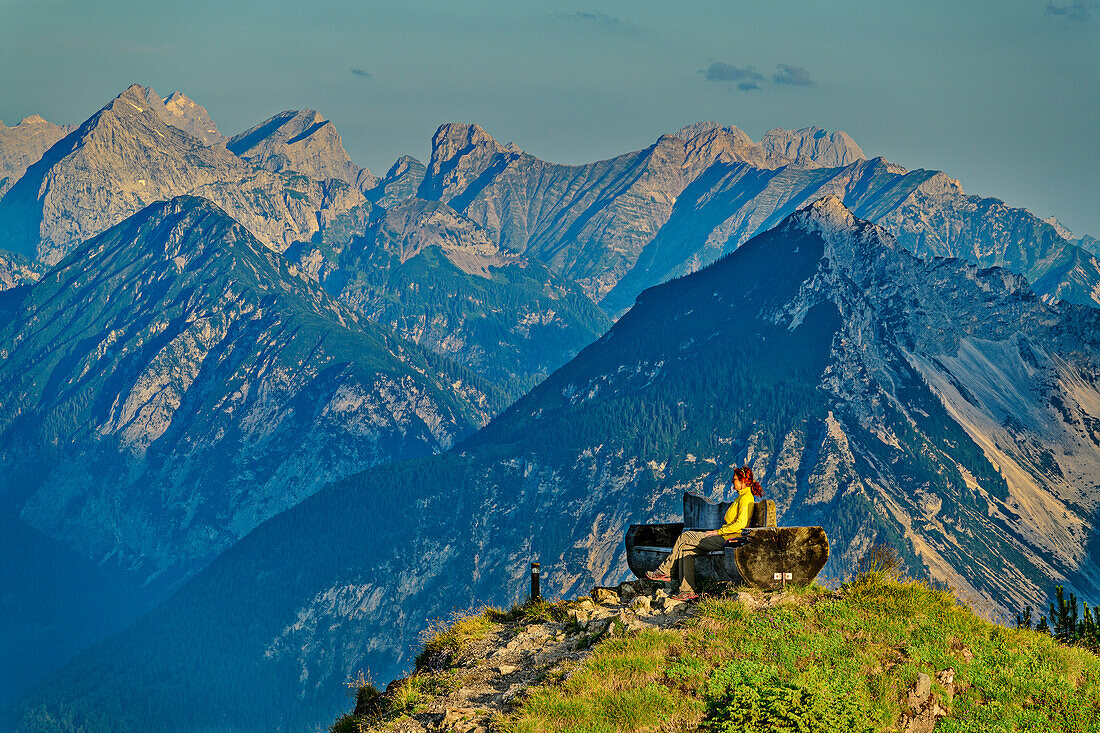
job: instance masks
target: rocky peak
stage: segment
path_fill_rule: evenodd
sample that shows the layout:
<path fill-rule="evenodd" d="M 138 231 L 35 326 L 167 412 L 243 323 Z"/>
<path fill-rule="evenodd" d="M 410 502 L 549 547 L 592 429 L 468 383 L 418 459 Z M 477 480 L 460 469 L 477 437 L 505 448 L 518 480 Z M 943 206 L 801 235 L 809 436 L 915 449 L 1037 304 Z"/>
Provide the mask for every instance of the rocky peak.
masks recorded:
<path fill-rule="evenodd" d="M 400 156 L 387 172 L 384 180 L 393 180 L 405 175 L 412 169 L 418 169 L 422 172 L 425 168 L 424 164 L 414 157 L 407 155 Z"/>
<path fill-rule="evenodd" d="M 363 195 L 351 186 L 341 186 L 259 169 L 253 161 L 247 163 L 220 146 L 210 146 L 164 120 L 154 109 L 160 98 L 152 90 L 133 84 L 42 156 L 40 165 L 34 165 L 0 200 L 0 237 L 8 248 L 52 265 L 78 244 L 116 224 L 154 201 L 164 201 L 182 194 L 196 194 L 215 201 L 266 243 L 281 252 L 291 242 L 309 238 L 336 215 L 363 203 Z M 314 148 L 296 149 L 306 159 Z M 360 171 L 345 159 L 347 173 Z M 333 157 L 318 155 L 319 166 Z"/>
<path fill-rule="evenodd" d="M 1074 236 L 1072 231 L 1053 215 L 1043 218 L 1041 221 L 1052 226 L 1057 234 L 1064 239 L 1069 240 L 1073 240 Z"/>
<path fill-rule="evenodd" d="M 406 155 L 400 157 L 390 168 L 378 185 L 367 194 L 368 199 L 384 208 L 389 208 L 404 200 L 415 196 L 420 185 L 424 178 L 426 166 L 417 159 L 411 156 Z"/>
<path fill-rule="evenodd" d="M 815 232 L 834 235 L 856 228 L 857 219 L 845 205 L 841 199 L 835 195 L 827 195 L 815 201 L 808 206 L 795 213 L 788 221 L 788 225 L 797 226 L 808 232 Z"/>
<path fill-rule="evenodd" d="M 233 153 L 266 169 L 276 171 L 294 171 L 318 180 L 339 179 L 357 187 L 373 188 L 378 181 L 369 172 L 354 164 L 343 146 L 341 137 L 333 124 L 314 109 L 286 110 L 235 136 L 228 141 L 227 148 Z"/>
<path fill-rule="evenodd" d="M 141 114 L 157 105 L 163 106 L 163 103 L 152 88 L 148 88 L 136 83 L 130 86 L 122 92 L 103 109 L 118 109 L 126 111 L 128 106 Z"/>
<path fill-rule="evenodd" d="M 177 90 L 173 92 L 162 104 L 158 110 L 163 109 L 162 119 L 166 122 L 201 140 L 207 145 L 213 145 L 223 143 L 226 139 L 219 131 L 216 125 L 205 108 Z"/>
<path fill-rule="evenodd" d="M 754 145 L 750 137 L 743 131 L 733 125 L 725 126 L 713 121 L 704 121 L 690 124 L 681 128 L 675 135 L 682 140 L 689 142 L 703 136 L 713 139 L 716 135 L 723 135 L 734 142 L 738 147 L 748 147 Z"/>
<path fill-rule="evenodd" d="M 75 128 L 71 126 L 57 126 L 47 121 L 39 115 L 33 114 L 23 118 L 18 125 L 9 128 L 0 121 L 0 198 L 25 173 L 26 169 L 39 160 L 47 150 Z"/>
<path fill-rule="evenodd" d="M 443 164 L 469 148 L 476 147 L 482 147 L 493 153 L 500 153 L 509 152 L 508 148 L 497 141 L 478 125 L 471 123 L 447 123 L 438 128 L 432 139 L 432 153 L 429 166 L 433 171 Z"/>
<path fill-rule="evenodd" d="M 448 200 L 462 191 L 490 167 L 520 158 L 523 154 L 518 149 L 502 145 L 477 124 L 449 123 L 439 127 L 432 139 L 432 152 L 423 183 L 418 190 L 419 197 L 430 200 Z"/>
<path fill-rule="evenodd" d="M 842 167 L 867 158 L 863 151 L 848 134 L 842 131 L 830 132 L 815 126 L 794 131 L 790 131 L 780 128 L 773 129 L 765 134 L 760 144 L 769 155 L 786 157 L 798 166 L 810 168 L 829 167 Z"/>

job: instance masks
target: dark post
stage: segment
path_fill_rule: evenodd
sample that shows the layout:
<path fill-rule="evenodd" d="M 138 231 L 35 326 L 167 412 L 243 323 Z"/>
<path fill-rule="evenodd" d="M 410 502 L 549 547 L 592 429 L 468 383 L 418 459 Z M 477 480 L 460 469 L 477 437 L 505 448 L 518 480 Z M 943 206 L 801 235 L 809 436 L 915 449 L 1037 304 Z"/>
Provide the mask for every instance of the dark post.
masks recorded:
<path fill-rule="evenodd" d="M 531 592 L 530 597 L 532 601 L 540 599 L 540 566 L 538 562 L 531 562 Z"/>

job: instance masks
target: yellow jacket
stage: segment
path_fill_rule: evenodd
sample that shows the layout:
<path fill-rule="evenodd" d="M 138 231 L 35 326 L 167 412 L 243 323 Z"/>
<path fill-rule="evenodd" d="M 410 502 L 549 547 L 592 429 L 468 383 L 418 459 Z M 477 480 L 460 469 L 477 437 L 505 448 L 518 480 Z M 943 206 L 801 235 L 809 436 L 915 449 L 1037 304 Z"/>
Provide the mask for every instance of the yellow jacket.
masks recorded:
<path fill-rule="evenodd" d="M 755 500 L 750 488 L 746 487 L 739 491 L 738 499 L 726 512 L 724 518 L 725 524 L 717 530 L 725 539 L 729 540 L 740 536 L 742 531 L 751 520 L 753 514 Z"/>

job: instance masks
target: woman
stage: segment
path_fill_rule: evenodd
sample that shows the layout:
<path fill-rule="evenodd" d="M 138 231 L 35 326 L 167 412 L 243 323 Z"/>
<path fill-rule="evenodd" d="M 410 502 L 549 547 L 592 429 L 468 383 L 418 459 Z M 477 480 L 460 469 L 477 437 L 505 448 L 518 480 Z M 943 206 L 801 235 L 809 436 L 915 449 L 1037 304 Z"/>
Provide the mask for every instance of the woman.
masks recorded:
<path fill-rule="evenodd" d="M 722 550 L 726 543 L 740 538 L 742 530 L 747 526 L 753 515 L 755 499 L 762 496 L 762 489 L 748 466 L 742 466 L 734 471 L 733 484 L 738 493 L 737 499 L 725 513 L 723 526 L 711 531 L 691 530 L 683 532 L 677 540 L 670 555 L 658 569 L 647 573 L 649 579 L 661 582 L 672 581 L 670 574 L 673 567 L 688 555 L 705 555 L 711 552 Z M 682 572 L 680 593 L 672 597 L 678 600 L 693 600 L 698 597 Z"/>

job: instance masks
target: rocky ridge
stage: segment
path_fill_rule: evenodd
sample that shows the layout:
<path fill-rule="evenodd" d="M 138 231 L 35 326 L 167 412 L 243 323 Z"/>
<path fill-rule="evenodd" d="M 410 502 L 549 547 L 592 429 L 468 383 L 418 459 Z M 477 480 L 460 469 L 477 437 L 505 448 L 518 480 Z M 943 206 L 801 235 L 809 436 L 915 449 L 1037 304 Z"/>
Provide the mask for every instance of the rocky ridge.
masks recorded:
<path fill-rule="evenodd" d="M 376 214 L 363 232 L 344 243 L 336 239 L 294 246 L 285 253 L 297 266 L 367 318 L 420 345 L 457 362 L 486 377 L 515 399 L 610 327 L 610 320 L 576 285 L 539 263 L 502 249 L 484 229 L 442 202 L 407 198 Z"/>
<path fill-rule="evenodd" d="M 679 193 L 692 178 L 716 159 L 752 157 L 735 128 L 707 128 L 689 142 L 667 134 L 649 149 L 582 166 L 549 164 L 521 151 L 499 144 L 478 125 L 443 125 L 434 136 L 432 156 L 418 194 L 421 198 L 443 201 L 489 230 L 502 248 L 538 261 L 581 285 L 589 296 L 598 301 L 632 266 L 638 254 L 664 224 Z"/>
<path fill-rule="evenodd" d="M 986 267 L 999 265 L 1025 276 L 1045 299 L 1100 304 L 1100 259 L 1059 235 L 1055 227 L 1024 210 L 1008 207 L 998 200 L 966 194 L 957 181 L 940 172 L 923 170 L 910 171 L 880 158 L 860 160 L 840 168 L 801 168 L 789 166 L 767 171 L 746 165 L 718 162 L 681 193 L 665 225 L 639 255 L 635 265 L 600 303 L 612 314 L 628 308 L 643 288 L 698 270 L 782 221 L 786 216 L 824 196 L 837 195 L 855 215 L 883 226 L 905 247 L 921 257 L 958 257 Z"/>
<path fill-rule="evenodd" d="M 880 158 L 869 160 L 849 135 L 813 127 L 795 131 L 772 129 L 758 144 L 737 128 L 706 121 L 684 127 L 674 135 L 664 135 L 648 149 L 581 166 L 554 165 L 497 141 L 478 125 L 450 124 L 441 126 L 433 138 L 433 152 L 418 194 L 421 198 L 444 201 L 485 228 L 502 247 L 541 262 L 579 284 L 614 317 L 625 311 L 644 288 L 700 269 L 823 195 L 837 195 L 859 216 L 883 225 L 917 255 L 959 257 L 987 266 L 1003 266 L 1025 275 L 1045 298 L 1100 304 L 1100 262 L 1077 241 L 1070 242 L 1057 228 L 1022 209 L 1011 209 L 999 201 L 966 194 L 955 180 L 938 171 L 909 170 Z"/>
<path fill-rule="evenodd" d="M 338 215 L 366 202 L 360 192 L 342 180 L 316 181 L 298 173 L 278 173 L 258 168 L 221 147 L 208 147 L 204 142 L 165 122 L 149 102 L 149 91 L 135 84 L 45 153 L 0 200 L 0 234 L 8 248 L 52 266 L 78 244 L 116 224 L 151 203 L 187 194 L 205 197 L 218 204 L 268 246 L 280 252 L 293 242 L 310 237 Z"/>
<path fill-rule="evenodd" d="M 644 581 L 631 581 L 612 588 L 594 588 L 589 595 L 550 605 L 541 614 L 493 624 L 486 635 L 455 651 L 447 650 L 426 657 L 417 671 L 428 674 L 444 672 L 448 678 L 444 695 L 434 695 L 385 728 L 396 733 L 418 733 L 443 730 L 459 733 L 487 733 L 496 721 L 514 709 L 529 688 L 553 680 L 561 680 L 590 655 L 593 647 L 600 639 L 633 634 L 642 629 L 667 629 L 682 625 L 691 612 L 691 604 L 671 598 L 666 590 Z M 392 697 L 408 684 L 409 678 L 399 678 L 387 684 L 385 696 Z M 765 605 L 785 602 L 783 597 L 763 600 Z M 743 593 L 746 602 L 756 604 L 751 593 Z"/>
<path fill-rule="evenodd" d="M 0 291 L 4 291 L 22 284 L 32 283 L 38 280 L 46 269 L 40 265 L 30 261 L 20 255 L 0 250 Z"/>
<path fill-rule="evenodd" d="M 842 131 L 831 132 L 814 126 L 794 131 L 790 131 L 779 128 L 768 131 L 760 141 L 760 145 L 771 157 L 790 160 L 793 165 L 806 168 L 830 168 L 843 167 L 867 158 L 866 154 L 846 132 Z"/>

